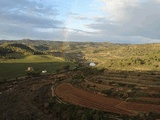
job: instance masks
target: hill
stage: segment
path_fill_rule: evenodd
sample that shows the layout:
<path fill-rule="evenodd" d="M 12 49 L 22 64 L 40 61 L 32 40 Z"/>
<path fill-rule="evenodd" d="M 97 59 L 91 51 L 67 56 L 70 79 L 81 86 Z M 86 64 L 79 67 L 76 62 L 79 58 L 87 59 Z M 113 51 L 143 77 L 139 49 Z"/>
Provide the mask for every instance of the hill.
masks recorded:
<path fill-rule="evenodd" d="M 43 53 L 35 49 L 30 46 L 24 45 L 26 44 L 12 43 L 3 43 L 5 44 L 1 44 L 0 47 L 0 57 L 3 58 L 13 59 L 20 58 L 23 56 L 28 55 L 36 55 L 41 54 Z"/>
<path fill-rule="evenodd" d="M 38 40 L 36 41 L 25 39 L 26 40 L 14 41 L 0 41 L 0 99 L 1 106 L 0 107 L 0 119 L 11 119 L 19 119 L 19 115 L 23 119 L 77 119 L 75 120 L 90 119 L 94 120 L 103 119 L 123 120 L 126 119 L 134 120 L 141 119 L 156 119 L 160 118 L 160 86 L 159 78 L 160 74 L 160 44 L 146 44 L 136 45 L 120 44 L 104 43 L 82 42 L 69 42 L 47 41 Z M 89 62 L 93 62 L 97 65 L 94 67 L 89 67 Z M 42 71 L 48 71 L 44 75 Z"/>
<path fill-rule="evenodd" d="M 82 67 L 84 65 L 83 63 L 95 62 L 97 68 L 105 68 L 110 70 L 114 70 L 143 71 L 160 71 L 160 44 L 136 44 L 132 45 L 124 44 L 114 44 L 106 42 L 106 43 L 83 42 L 71 42 L 53 41 L 49 41 L 37 40 L 37 41 L 25 39 L 26 40 L 8 41 L 1 41 L 0 50 L 0 60 L 2 65 L 2 61 L 6 61 L 6 62 L 10 61 L 10 63 L 15 63 L 15 61 L 20 61 L 25 63 L 25 61 L 32 61 L 31 63 L 34 61 L 38 63 L 39 60 L 44 59 L 44 55 L 46 57 L 45 62 L 48 63 L 48 61 L 53 62 L 55 61 L 50 61 L 51 59 L 54 60 L 55 57 L 59 57 L 64 59 L 69 62 L 73 62 Z M 42 55 L 37 59 L 35 59 L 37 56 L 34 55 Z M 29 57 L 34 59 L 29 59 L 28 59 Z M 48 57 L 48 56 L 52 56 L 53 57 Z"/>
<path fill-rule="evenodd" d="M 114 70 L 116 69 L 121 70 L 160 70 L 160 44 L 151 44 L 133 45 L 118 45 L 114 44 L 116 45 L 107 46 L 91 47 L 89 47 L 83 50 L 83 52 L 85 55 L 86 59 L 93 61 L 98 63 L 98 67 L 102 67 Z"/>

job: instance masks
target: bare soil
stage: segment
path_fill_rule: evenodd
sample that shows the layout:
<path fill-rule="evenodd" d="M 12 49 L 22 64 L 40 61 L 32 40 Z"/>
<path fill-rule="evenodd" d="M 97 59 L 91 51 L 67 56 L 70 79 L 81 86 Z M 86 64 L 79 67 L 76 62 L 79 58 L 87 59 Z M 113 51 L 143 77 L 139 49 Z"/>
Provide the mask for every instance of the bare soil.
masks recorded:
<path fill-rule="evenodd" d="M 125 102 L 121 100 L 113 98 L 105 97 L 101 95 L 86 91 L 79 88 L 77 88 L 68 83 L 62 83 L 62 84 L 58 86 L 55 90 L 57 96 L 63 100 L 70 103 L 86 107 L 94 109 L 98 109 L 109 112 L 117 113 L 121 114 L 134 115 L 138 113 L 139 112 L 155 112 L 160 113 L 160 105 L 146 104 L 131 102 Z"/>
<path fill-rule="evenodd" d="M 30 81 L 32 80 L 27 81 L 19 82 L 14 85 L 6 84 L 2 86 L 1 87 L 1 91 L 3 88 L 3 91 L 0 96 L 0 104 L 1 102 L 0 109 L 0 119 L 3 120 L 7 120 L 16 119 L 14 120 L 23 119 L 47 119 L 48 117 L 46 113 L 45 112 L 44 105 L 47 100 L 52 96 L 50 95 L 49 94 L 51 85 L 54 80 L 46 80 L 42 79 L 40 80 L 36 80 Z"/>

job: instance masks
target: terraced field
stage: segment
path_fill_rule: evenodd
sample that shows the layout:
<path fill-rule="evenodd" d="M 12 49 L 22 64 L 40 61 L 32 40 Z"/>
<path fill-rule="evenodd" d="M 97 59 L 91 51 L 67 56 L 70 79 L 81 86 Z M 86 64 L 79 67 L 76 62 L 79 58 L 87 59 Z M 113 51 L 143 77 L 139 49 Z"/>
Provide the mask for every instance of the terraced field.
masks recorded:
<path fill-rule="evenodd" d="M 62 119 L 66 119 L 72 117 L 77 120 L 81 120 L 82 116 L 86 116 L 90 115 L 93 120 L 98 120 L 92 118 L 96 115 L 103 117 L 103 119 L 121 120 L 129 118 L 142 118 L 145 116 L 148 118 L 160 118 L 160 110 L 159 97 L 154 96 L 146 97 L 138 97 L 137 100 L 142 101 L 138 103 L 136 102 L 128 102 L 124 99 L 116 98 L 119 96 L 108 96 L 96 91 L 98 88 L 103 89 L 111 89 L 116 91 L 118 90 L 123 93 L 131 88 L 127 88 L 128 85 L 119 87 L 116 81 L 112 84 L 108 84 L 108 80 L 103 78 L 106 73 L 102 73 L 99 75 L 92 75 L 92 78 L 90 75 L 82 77 L 80 76 L 84 74 L 82 70 L 76 70 L 74 71 L 62 72 L 55 74 L 42 75 L 38 77 L 24 78 L 17 80 L 10 81 L 6 81 L 0 84 L 0 119 L 19 119 L 19 115 L 23 119 L 53 119 L 57 118 L 57 120 Z M 136 86 L 132 86 L 132 91 L 133 93 L 135 88 L 139 93 L 143 90 L 147 91 L 147 93 L 151 92 L 152 95 L 154 91 L 155 92 L 159 93 L 159 86 L 151 87 L 147 85 L 139 86 L 139 84 Z M 110 74 L 114 73 L 116 76 L 116 72 L 119 79 L 123 79 L 123 74 L 120 75 L 116 70 L 115 72 L 107 71 L 111 73 Z M 86 83 L 91 86 L 88 88 L 86 87 Z M 101 79 L 92 79 L 97 77 L 101 77 Z M 149 101 L 147 105 L 145 100 Z M 96 80 L 101 80 L 101 84 L 99 81 Z M 150 103 L 151 100 L 154 103 Z M 143 72 L 141 75 L 146 73 Z M 139 87 L 141 89 L 136 89 Z M 154 84 L 151 85 L 154 86 Z"/>
<path fill-rule="evenodd" d="M 70 103 L 82 106 L 89 108 L 95 109 L 99 109 L 104 111 L 116 113 L 122 114 L 133 115 L 137 114 L 139 112 L 156 112 L 160 113 L 160 105 L 147 104 L 126 102 L 116 99 L 102 96 L 102 95 L 95 94 L 78 88 L 72 86 L 72 85 L 68 83 L 64 83 L 60 85 L 55 89 L 55 91 L 57 96 L 63 100 Z"/>

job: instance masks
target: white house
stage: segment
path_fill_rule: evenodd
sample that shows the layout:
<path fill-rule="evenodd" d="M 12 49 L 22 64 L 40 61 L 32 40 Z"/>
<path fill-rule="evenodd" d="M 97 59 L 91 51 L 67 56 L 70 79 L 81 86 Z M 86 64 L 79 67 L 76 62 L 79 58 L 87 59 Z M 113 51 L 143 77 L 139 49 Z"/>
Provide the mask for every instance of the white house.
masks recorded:
<path fill-rule="evenodd" d="M 26 71 L 33 72 L 34 71 L 33 67 L 28 67 Z"/>
<path fill-rule="evenodd" d="M 42 72 L 43 74 L 47 73 L 47 70 L 43 70 Z"/>
<path fill-rule="evenodd" d="M 89 66 L 93 67 L 97 65 L 93 62 L 92 61 L 89 65 Z"/>

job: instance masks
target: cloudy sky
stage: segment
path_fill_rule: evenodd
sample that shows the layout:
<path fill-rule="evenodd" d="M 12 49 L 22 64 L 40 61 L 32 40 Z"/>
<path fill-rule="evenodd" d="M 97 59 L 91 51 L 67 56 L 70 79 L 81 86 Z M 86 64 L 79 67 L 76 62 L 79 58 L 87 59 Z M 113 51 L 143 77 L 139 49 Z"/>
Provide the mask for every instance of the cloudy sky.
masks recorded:
<path fill-rule="evenodd" d="M 27 38 L 34 39 L 49 40 L 72 41 L 103 41 L 117 43 L 149 43 L 160 42 L 160 0 L 0 0 L 0 40 L 5 39 L 10 39 L 10 40 Z"/>

